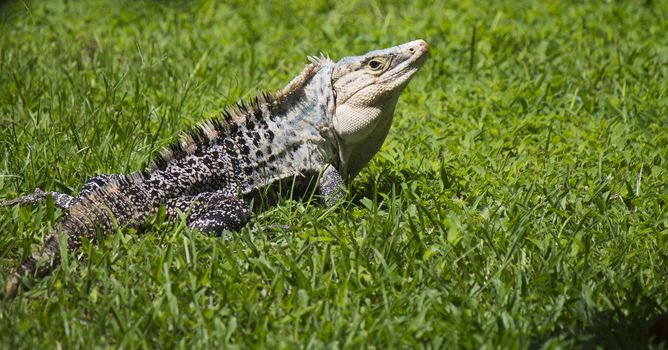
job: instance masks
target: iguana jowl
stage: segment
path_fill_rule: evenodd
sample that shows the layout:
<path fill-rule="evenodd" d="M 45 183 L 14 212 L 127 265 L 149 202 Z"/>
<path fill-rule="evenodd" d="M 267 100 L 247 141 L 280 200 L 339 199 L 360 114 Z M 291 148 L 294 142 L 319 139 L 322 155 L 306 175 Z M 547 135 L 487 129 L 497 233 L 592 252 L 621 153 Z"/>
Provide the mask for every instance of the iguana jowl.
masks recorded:
<path fill-rule="evenodd" d="M 426 60 L 428 48 L 426 41 L 416 40 L 399 46 L 344 58 L 336 63 L 325 57 L 311 59 L 311 63 L 283 89 L 274 95 L 265 94 L 225 112 L 221 118 L 208 121 L 165 150 L 154 165 L 142 172 L 128 175 L 117 174 L 97 176 L 87 181 L 76 198 L 62 193 L 37 191 L 33 194 L 8 201 L 7 205 L 35 203 L 52 194 L 57 206 L 68 210 L 59 227 L 52 229 L 45 241 L 44 250 L 33 253 L 8 277 L 5 295 L 16 296 L 21 276 L 31 274 L 42 276 L 59 263 L 59 235 L 66 235 L 68 250 L 78 249 L 84 236 L 93 241 L 97 229 L 108 232 L 116 225 L 138 227 L 161 206 L 165 206 L 167 219 L 176 219 L 179 212 L 188 213 L 187 222 L 190 227 L 211 233 L 240 229 L 249 219 L 248 200 L 260 191 L 275 191 L 280 183 L 300 179 L 305 183 L 318 180 L 318 191 L 326 203 L 343 195 L 341 185 L 353 179 L 380 148 L 389 130 L 396 102 L 404 88 Z"/>

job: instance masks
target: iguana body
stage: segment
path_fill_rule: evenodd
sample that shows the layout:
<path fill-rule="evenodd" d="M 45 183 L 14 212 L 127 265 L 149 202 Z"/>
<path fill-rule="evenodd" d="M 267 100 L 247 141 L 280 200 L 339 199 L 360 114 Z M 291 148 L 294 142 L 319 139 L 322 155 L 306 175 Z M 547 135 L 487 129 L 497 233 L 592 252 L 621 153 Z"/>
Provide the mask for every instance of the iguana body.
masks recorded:
<path fill-rule="evenodd" d="M 166 150 L 153 166 L 143 172 L 127 175 L 114 174 L 94 177 L 85 184 L 77 197 L 54 192 L 48 193 L 38 190 L 33 194 L 10 201 L 5 204 L 34 203 L 52 194 L 57 205 L 68 210 L 59 227 L 53 229 L 46 239 L 44 251 L 32 253 L 8 279 L 5 295 L 12 296 L 16 294 L 21 276 L 30 274 L 43 275 L 59 262 L 59 234 L 67 235 L 68 250 L 78 249 L 84 237 L 93 241 L 96 230 L 111 231 L 115 225 L 137 227 L 164 205 L 167 218 L 176 220 L 179 212 L 186 213 L 188 226 L 210 233 L 239 229 L 247 223 L 249 216 L 247 201 L 261 191 L 271 197 L 284 183 L 298 192 L 304 192 L 308 184 L 317 183 L 319 193 L 326 203 L 342 195 L 341 185 L 355 177 L 382 145 L 390 126 L 396 101 L 410 79 L 426 60 L 427 44 L 419 40 L 391 48 L 345 58 L 336 63 L 327 58 L 313 59 L 301 74 L 275 95 L 263 95 L 224 113 L 222 117 L 205 123 Z M 40 259 L 45 262 L 37 269 Z"/>

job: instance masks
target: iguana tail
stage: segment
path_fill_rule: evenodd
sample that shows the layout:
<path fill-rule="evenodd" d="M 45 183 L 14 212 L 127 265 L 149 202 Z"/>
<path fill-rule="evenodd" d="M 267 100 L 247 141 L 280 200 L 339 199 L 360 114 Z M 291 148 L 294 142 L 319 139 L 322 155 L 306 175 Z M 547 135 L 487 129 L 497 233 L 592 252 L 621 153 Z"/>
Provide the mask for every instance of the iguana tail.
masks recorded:
<path fill-rule="evenodd" d="M 23 261 L 19 267 L 8 277 L 5 290 L 5 296 L 9 298 L 13 298 L 16 296 L 20 282 L 22 276 L 34 274 L 39 277 L 46 275 L 53 267 L 57 266 L 60 260 L 59 241 L 59 233 L 53 228 L 46 240 L 44 248 L 42 252 L 36 251 L 29 257 Z M 45 263 L 37 270 L 38 262 L 44 258 Z"/>
<path fill-rule="evenodd" d="M 59 242 L 62 234 L 67 240 L 67 250 L 72 251 L 77 249 L 81 246 L 84 236 L 93 242 L 98 228 L 103 232 L 110 232 L 114 226 L 114 218 L 121 225 L 127 225 L 142 221 L 147 216 L 144 211 L 138 210 L 137 206 L 126 193 L 131 190 L 140 194 L 138 181 L 118 181 L 95 192 L 84 198 L 80 198 L 78 202 L 70 208 L 69 212 L 62 220 L 60 226 L 52 229 L 45 241 L 44 250 L 36 251 L 21 263 L 19 267 L 8 277 L 4 295 L 11 298 L 16 296 L 22 276 L 30 276 L 43 277 L 60 263 L 60 246 Z"/>
<path fill-rule="evenodd" d="M 105 230 L 112 227 L 108 210 L 101 206 L 94 203 L 90 198 L 86 198 L 72 208 L 68 214 L 64 217 L 59 227 L 51 230 L 45 241 L 43 249 L 34 252 L 26 259 L 21 264 L 8 278 L 5 290 L 5 296 L 11 298 L 16 296 L 20 283 L 20 279 L 24 276 L 31 276 L 42 277 L 46 275 L 60 263 L 60 246 L 59 241 L 62 234 L 67 238 L 67 248 L 69 252 L 80 247 L 83 237 L 94 238 L 97 226 Z"/>

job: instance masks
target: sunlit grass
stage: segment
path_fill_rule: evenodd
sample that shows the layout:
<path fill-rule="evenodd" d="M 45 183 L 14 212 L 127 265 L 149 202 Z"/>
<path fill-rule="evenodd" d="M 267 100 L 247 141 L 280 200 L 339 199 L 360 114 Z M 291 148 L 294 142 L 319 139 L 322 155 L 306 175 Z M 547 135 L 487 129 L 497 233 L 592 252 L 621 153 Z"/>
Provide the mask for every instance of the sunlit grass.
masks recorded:
<path fill-rule="evenodd" d="M 668 84 L 668 8 L 664 1 L 589 3 L 514 1 L 395 4 L 382 2 L 275 2 L 262 5 L 164 2 L 46 2 L 4 4 L 0 15 L 0 200 L 32 192 L 35 187 L 74 193 L 93 174 L 137 171 L 180 133 L 242 98 L 279 89 L 303 68 L 307 56 L 325 52 L 335 59 L 420 38 L 430 42 L 431 58 L 402 95 L 386 145 L 353 184 L 351 195 L 332 209 L 290 200 L 257 215 L 243 231 L 214 238 L 190 231 L 185 225 L 153 222 L 145 235 L 124 229 L 72 253 L 51 276 L 37 280 L 15 300 L 0 300 L 0 348 L 142 347 L 149 348 L 231 347 L 464 348 L 632 348 L 649 346 L 654 317 L 668 313 Z M 0 209 L 0 281 L 37 246 L 62 213 L 49 205 Z"/>

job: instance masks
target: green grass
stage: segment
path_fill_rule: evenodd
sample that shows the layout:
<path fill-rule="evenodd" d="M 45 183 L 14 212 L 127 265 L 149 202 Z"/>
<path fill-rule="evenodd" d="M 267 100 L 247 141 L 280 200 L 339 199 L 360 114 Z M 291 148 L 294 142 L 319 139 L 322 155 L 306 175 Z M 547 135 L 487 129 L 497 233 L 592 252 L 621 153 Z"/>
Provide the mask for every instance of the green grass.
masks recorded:
<path fill-rule="evenodd" d="M 219 238 L 204 236 L 179 225 L 155 222 L 144 236 L 124 229 L 68 255 L 51 276 L 37 280 L 15 300 L 0 300 L 0 348 L 172 348 L 177 347 L 360 348 L 414 347 L 453 348 L 627 348 L 651 346 L 651 320 L 668 312 L 668 5 L 666 1 L 544 2 L 509 1 L 396 4 L 389 2 L 275 2 L 254 6 L 239 3 L 48 1 L 4 4 L 0 15 L 0 200 L 30 193 L 35 187 L 75 193 L 86 179 L 96 174 L 139 170 L 160 149 L 183 131 L 228 105 L 262 90 L 277 91 L 302 69 L 306 56 L 326 52 L 335 59 L 423 37 L 431 44 L 431 57 L 401 97 L 392 131 L 380 153 L 354 182 L 351 196 L 333 209 L 289 201 L 255 216 L 246 229 Z M 0 281 L 37 246 L 62 213 L 50 205 L 0 209 Z"/>

